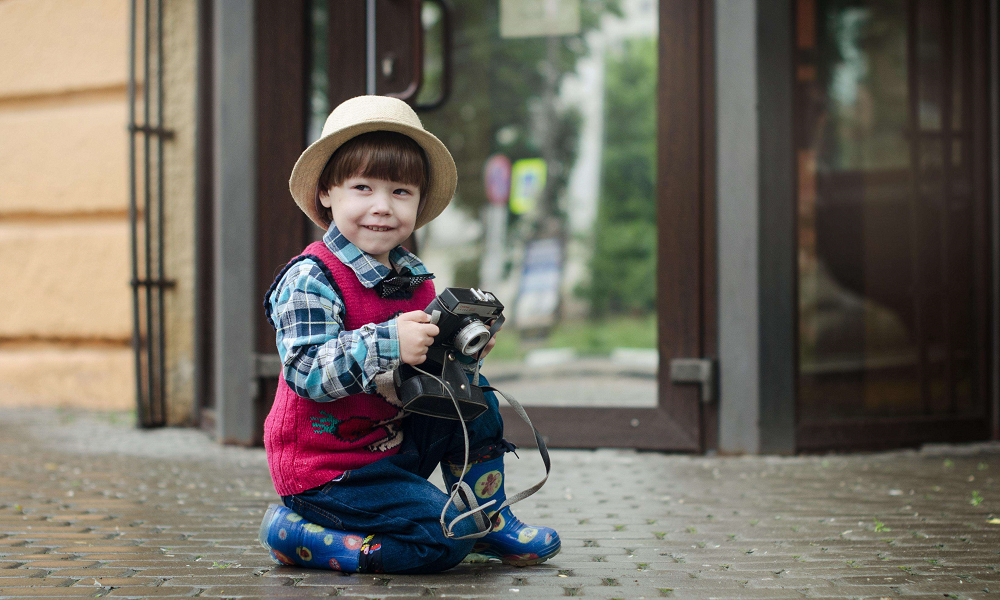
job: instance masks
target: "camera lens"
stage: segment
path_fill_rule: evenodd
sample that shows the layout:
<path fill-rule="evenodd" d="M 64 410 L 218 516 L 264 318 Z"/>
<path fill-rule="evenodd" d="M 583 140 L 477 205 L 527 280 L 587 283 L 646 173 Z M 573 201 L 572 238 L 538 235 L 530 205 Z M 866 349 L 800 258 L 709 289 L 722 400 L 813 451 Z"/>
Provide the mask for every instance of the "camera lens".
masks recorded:
<path fill-rule="evenodd" d="M 489 330 L 482 321 L 471 319 L 467 319 L 468 324 L 463 326 L 458 332 L 455 337 L 454 344 L 456 348 L 466 356 L 472 356 L 479 352 L 488 342 L 490 338 Z"/>

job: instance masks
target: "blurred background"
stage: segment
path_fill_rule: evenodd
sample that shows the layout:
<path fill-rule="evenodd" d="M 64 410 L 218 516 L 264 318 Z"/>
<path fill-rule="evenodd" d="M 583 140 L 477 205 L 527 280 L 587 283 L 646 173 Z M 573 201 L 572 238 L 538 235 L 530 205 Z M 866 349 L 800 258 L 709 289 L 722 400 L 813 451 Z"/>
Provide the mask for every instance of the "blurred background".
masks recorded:
<path fill-rule="evenodd" d="M 615 446 L 700 452 L 786 452 L 899 447 L 929 442 L 998 439 L 998 101 L 996 0 L 136 0 L 0 0 L 0 300 L 0 405 L 133 410 L 139 426 L 199 425 L 222 442 L 256 444 L 280 373 L 273 337 L 260 309 L 264 293 L 284 263 L 321 234 L 296 208 L 286 189 L 291 166 L 339 101 L 368 92 L 405 98 L 457 159 L 460 184 L 452 206 L 408 242 L 436 275 L 436 285 L 489 289 L 503 301 L 508 321 L 483 372 L 524 403 L 553 446 Z"/>

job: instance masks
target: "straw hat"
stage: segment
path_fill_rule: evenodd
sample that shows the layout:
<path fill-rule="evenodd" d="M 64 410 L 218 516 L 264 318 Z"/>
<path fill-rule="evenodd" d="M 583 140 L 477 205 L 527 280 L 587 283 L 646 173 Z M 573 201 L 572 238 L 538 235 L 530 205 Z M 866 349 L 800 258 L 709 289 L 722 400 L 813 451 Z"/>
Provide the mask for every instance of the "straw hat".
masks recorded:
<path fill-rule="evenodd" d="M 294 166 L 289 182 L 289 189 L 298 206 L 318 225 L 325 228 L 324 222 L 316 206 L 317 185 L 321 174 L 333 153 L 344 143 L 355 136 L 372 131 L 391 131 L 404 134 L 419 144 L 425 153 L 428 163 L 429 179 L 422 208 L 416 219 L 415 230 L 437 217 L 451 201 L 457 185 L 457 170 L 453 157 L 442 142 L 424 129 L 417 115 L 407 103 L 392 97 L 368 95 L 356 97 L 345 101 L 335 108 L 326 120 L 321 137 L 302 153 Z"/>

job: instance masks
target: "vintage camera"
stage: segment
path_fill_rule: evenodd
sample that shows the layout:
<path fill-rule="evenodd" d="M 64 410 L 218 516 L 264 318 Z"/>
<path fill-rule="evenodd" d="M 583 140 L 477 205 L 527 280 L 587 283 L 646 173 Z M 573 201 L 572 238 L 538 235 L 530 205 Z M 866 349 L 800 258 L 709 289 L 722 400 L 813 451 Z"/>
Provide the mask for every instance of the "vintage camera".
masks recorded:
<path fill-rule="evenodd" d="M 467 356 L 474 356 L 482 350 L 493 336 L 489 328 L 499 319 L 503 318 L 502 314 L 504 307 L 493 294 L 475 289 L 461 288 L 447 288 L 430 303 L 425 310 L 431 317 L 431 322 L 438 325 L 440 332 L 435 339 L 433 346 L 452 348 Z"/>
<path fill-rule="evenodd" d="M 493 294 L 476 289 L 460 288 L 446 288 L 424 309 L 441 330 L 428 351 L 427 360 L 417 368 L 403 364 L 394 372 L 394 379 L 398 396 L 406 411 L 444 418 L 472 420 L 487 409 L 482 390 L 469 382 L 459 360 L 459 355 L 476 357 L 504 322 L 503 306 Z M 460 413 L 456 414 L 455 405 L 457 401 Z"/>

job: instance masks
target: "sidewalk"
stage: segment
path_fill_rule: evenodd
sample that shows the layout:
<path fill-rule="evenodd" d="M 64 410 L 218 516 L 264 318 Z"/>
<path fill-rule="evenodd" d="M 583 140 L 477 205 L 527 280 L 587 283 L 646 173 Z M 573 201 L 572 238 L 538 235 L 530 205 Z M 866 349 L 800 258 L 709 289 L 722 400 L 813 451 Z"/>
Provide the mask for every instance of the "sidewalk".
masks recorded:
<path fill-rule="evenodd" d="M 195 430 L 135 430 L 125 415 L 0 409 L 0 597 L 219 598 L 402 598 L 435 597 L 531 599 L 570 596 L 597 598 L 1000 598 L 1000 445 L 960 446 L 853 456 L 707 458 L 613 450 L 552 452 L 552 477 L 541 491 L 515 508 L 522 520 L 554 526 L 561 534 L 564 550 L 553 560 L 534 568 L 466 564 L 436 576 L 350 575 L 274 566 L 256 542 L 257 527 L 266 505 L 276 500 L 262 450 L 220 447 Z M 511 486 L 520 490 L 543 473 L 538 456 L 526 449 L 508 470 Z"/>

